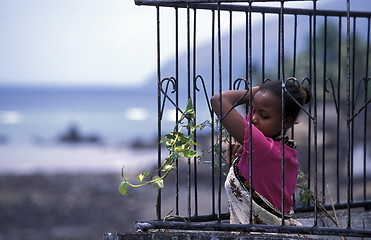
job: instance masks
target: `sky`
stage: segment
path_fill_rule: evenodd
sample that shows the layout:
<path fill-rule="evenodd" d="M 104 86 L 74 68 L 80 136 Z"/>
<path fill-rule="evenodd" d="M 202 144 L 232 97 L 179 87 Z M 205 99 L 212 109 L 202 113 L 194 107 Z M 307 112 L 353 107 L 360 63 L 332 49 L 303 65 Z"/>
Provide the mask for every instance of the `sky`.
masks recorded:
<path fill-rule="evenodd" d="M 156 9 L 152 7 L 135 6 L 134 0 L 6 0 L 0 0 L 0 85 L 31 85 L 68 84 L 75 85 L 94 84 L 131 85 L 139 84 L 147 78 L 155 69 L 155 46 L 156 29 L 154 23 Z"/>
<path fill-rule="evenodd" d="M 136 6 L 132 0 L 0 0 L 0 86 L 9 85 L 70 85 L 74 86 L 85 85 L 139 86 L 156 74 L 156 8 L 149 6 Z M 164 28 L 173 26 L 173 12 L 169 14 L 161 14 L 161 23 L 165 23 Z M 170 56 L 173 49 L 166 47 L 169 40 L 166 36 L 162 38 L 164 52 L 164 56 Z M 198 27 L 202 29 L 202 19 Z M 234 24 L 240 24 L 237 19 Z M 180 47 L 185 47 L 184 41 Z M 201 42 L 203 36 L 200 34 Z"/>

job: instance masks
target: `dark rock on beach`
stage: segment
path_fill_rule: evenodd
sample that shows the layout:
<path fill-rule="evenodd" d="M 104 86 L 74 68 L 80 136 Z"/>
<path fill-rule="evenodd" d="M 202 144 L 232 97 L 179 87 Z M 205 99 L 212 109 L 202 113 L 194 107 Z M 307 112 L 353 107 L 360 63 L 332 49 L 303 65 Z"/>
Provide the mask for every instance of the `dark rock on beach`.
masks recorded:
<path fill-rule="evenodd" d="M 90 143 L 97 144 L 102 142 L 102 141 L 101 137 L 96 134 L 82 135 L 84 134 L 80 133 L 79 129 L 76 125 L 72 124 L 73 125 L 70 125 L 66 132 L 62 134 L 62 135 L 58 137 L 58 141 L 64 143 L 76 144 L 77 143 Z"/>

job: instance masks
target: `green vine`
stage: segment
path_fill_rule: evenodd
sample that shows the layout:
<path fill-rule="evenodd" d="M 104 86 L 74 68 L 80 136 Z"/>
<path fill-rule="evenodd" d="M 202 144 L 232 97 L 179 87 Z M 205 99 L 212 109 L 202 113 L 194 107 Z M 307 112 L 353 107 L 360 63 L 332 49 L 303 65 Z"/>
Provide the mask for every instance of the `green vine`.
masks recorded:
<path fill-rule="evenodd" d="M 145 186 L 150 184 L 158 188 L 164 188 L 164 180 L 174 168 L 174 162 L 180 158 L 198 158 L 199 162 L 205 155 L 205 154 L 198 155 L 195 146 L 201 146 L 193 140 L 197 129 L 203 129 L 207 125 L 207 121 L 197 126 L 195 113 L 191 99 L 189 99 L 185 110 L 175 126 L 173 131 L 167 134 L 161 139 L 160 143 L 168 149 L 169 153 L 161 165 L 160 168 L 152 172 L 152 173 L 148 170 L 138 175 L 137 178 L 138 183 L 134 184 L 125 176 L 123 167 L 122 169 L 122 176 L 124 180 L 119 184 L 119 190 L 122 195 L 127 195 L 127 188 L 128 186 L 136 188 Z M 155 175 L 148 179 L 152 175 L 160 171 L 164 173 L 161 175 Z M 181 131 L 186 131 L 186 134 Z"/>

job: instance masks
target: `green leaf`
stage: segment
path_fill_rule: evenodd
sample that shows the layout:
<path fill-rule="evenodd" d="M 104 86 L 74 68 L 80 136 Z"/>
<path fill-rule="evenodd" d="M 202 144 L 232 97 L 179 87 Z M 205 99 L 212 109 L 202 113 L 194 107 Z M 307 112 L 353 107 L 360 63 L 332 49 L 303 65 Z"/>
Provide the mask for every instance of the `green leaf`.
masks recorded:
<path fill-rule="evenodd" d="M 186 110 L 184 113 L 184 115 L 188 118 L 186 119 L 191 120 L 195 118 L 195 112 L 193 108 L 193 104 L 191 98 L 189 98 L 188 101 L 187 105 Z"/>
<path fill-rule="evenodd" d="M 161 137 L 160 143 L 166 146 L 167 147 L 169 147 L 173 145 L 175 141 L 176 137 L 178 133 L 176 132 L 170 132 L 172 133 L 166 134 L 162 139 Z"/>
<path fill-rule="evenodd" d="M 192 149 L 185 149 L 181 152 L 183 152 L 185 158 L 191 158 L 196 157 L 197 153 L 197 151 Z"/>
<path fill-rule="evenodd" d="M 158 176 L 154 176 L 153 179 L 154 180 L 153 184 L 155 187 L 161 189 L 159 188 L 164 188 L 164 184 L 163 179 Z"/>
<path fill-rule="evenodd" d="M 189 111 L 193 110 L 193 105 L 192 100 L 189 96 L 186 108 L 186 112 Z"/>
<path fill-rule="evenodd" d="M 205 127 L 210 126 L 211 128 L 211 121 L 210 120 L 206 120 L 200 124 L 200 130 L 204 129 Z"/>
<path fill-rule="evenodd" d="M 180 146 L 174 147 L 174 152 L 176 153 L 180 153 L 184 151 L 184 145 L 182 145 Z"/>
<path fill-rule="evenodd" d="M 195 142 L 192 140 L 190 140 L 187 144 L 191 145 L 200 146 L 202 146 L 196 142 Z"/>
<path fill-rule="evenodd" d="M 178 132 L 177 135 L 177 141 L 175 145 L 178 146 L 182 145 L 188 142 L 189 141 L 189 137 L 182 133 Z"/>
<path fill-rule="evenodd" d="M 136 179 L 140 182 L 142 182 L 146 176 L 147 177 L 150 173 L 147 169 L 147 171 L 139 175 L 138 174 L 138 179 Z"/>
<path fill-rule="evenodd" d="M 168 164 L 164 166 L 162 170 L 162 171 L 166 171 L 167 172 L 173 170 L 171 169 L 175 169 L 174 168 L 172 165 Z"/>
<path fill-rule="evenodd" d="M 312 194 L 311 190 L 307 189 L 302 189 L 299 194 L 301 203 L 304 205 L 302 206 L 307 206 L 309 202 L 312 198 L 313 196 L 313 192 Z"/>
<path fill-rule="evenodd" d="M 175 153 L 170 154 L 166 159 L 165 158 L 164 165 L 172 165 L 174 161 L 178 159 L 179 157 L 179 155 Z"/>
<path fill-rule="evenodd" d="M 127 187 L 128 183 L 125 179 L 125 181 L 122 181 L 119 186 L 119 191 L 122 195 L 126 196 L 127 194 Z"/>

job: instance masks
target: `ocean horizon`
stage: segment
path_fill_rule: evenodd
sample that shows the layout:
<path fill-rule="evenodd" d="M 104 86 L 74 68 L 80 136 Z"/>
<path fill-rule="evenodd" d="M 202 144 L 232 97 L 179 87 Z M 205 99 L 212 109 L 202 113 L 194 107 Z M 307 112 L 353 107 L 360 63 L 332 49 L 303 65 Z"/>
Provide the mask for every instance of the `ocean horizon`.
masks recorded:
<path fill-rule="evenodd" d="M 132 146 L 136 143 L 148 143 L 157 139 L 157 107 L 150 103 L 156 102 L 156 90 L 140 89 L 81 87 L 74 88 L 70 87 L 33 87 L 29 88 L 21 87 L 1 87 L 0 92 L 0 173 L 4 174 L 51 173 L 82 172 L 91 172 L 120 171 L 122 166 L 135 169 L 141 164 L 156 161 L 157 148 L 145 148 L 137 149 Z M 75 133 L 75 139 L 71 138 Z"/>

